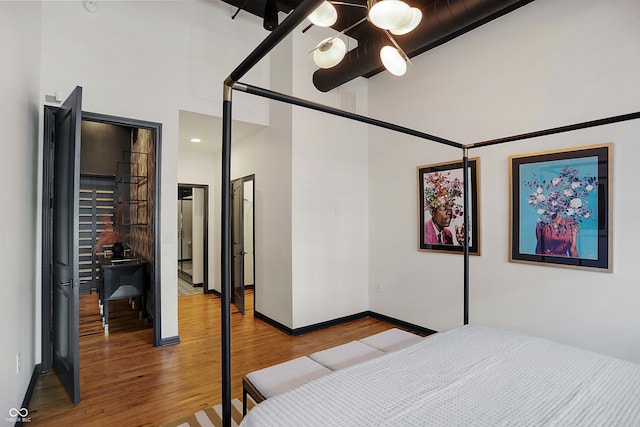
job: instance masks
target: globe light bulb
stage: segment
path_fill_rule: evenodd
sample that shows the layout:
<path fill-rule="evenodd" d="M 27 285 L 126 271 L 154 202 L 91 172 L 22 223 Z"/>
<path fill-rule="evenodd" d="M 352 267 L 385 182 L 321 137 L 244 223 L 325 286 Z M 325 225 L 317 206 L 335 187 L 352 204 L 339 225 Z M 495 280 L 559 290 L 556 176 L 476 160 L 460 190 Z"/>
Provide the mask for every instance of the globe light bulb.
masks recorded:
<path fill-rule="evenodd" d="M 316 65 L 321 68 L 332 68 L 342 61 L 346 53 L 346 46 L 343 40 L 339 38 L 327 38 L 319 43 L 313 53 L 313 59 Z"/>
<path fill-rule="evenodd" d="M 405 74 L 407 69 L 407 65 L 405 59 L 397 48 L 390 46 L 384 46 L 380 51 L 380 57 L 383 64 L 388 71 L 393 74 L 397 76 L 401 76 Z"/>
<path fill-rule="evenodd" d="M 382 29 L 392 30 L 404 27 L 410 23 L 413 14 L 409 5 L 401 0 L 381 0 L 371 6 L 368 16 L 370 21 L 376 26 Z"/>
<path fill-rule="evenodd" d="M 415 29 L 418 26 L 422 19 L 422 12 L 417 8 L 411 6 L 411 18 L 407 24 L 401 27 L 395 29 L 391 29 L 390 32 L 395 35 L 403 35 L 408 33 Z"/>
<path fill-rule="evenodd" d="M 314 10 L 307 18 L 311 23 L 317 26 L 324 27 L 329 27 L 334 24 L 337 20 L 337 12 L 335 8 L 332 4 L 325 0 L 321 5 Z"/>

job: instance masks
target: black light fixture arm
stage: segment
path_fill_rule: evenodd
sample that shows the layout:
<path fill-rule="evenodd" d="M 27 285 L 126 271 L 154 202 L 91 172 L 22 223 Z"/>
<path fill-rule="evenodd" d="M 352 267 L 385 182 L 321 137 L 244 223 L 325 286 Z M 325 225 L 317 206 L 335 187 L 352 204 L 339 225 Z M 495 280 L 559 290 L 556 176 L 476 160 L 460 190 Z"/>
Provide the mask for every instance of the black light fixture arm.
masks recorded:
<path fill-rule="evenodd" d="M 249 0 L 244 0 L 244 1 L 241 6 L 239 6 L 235 13 L 232 15 L 231 19 L 235 19 L 235 18 L 241 10 L 243 10 L 245 6 L 246 6 Z"/>

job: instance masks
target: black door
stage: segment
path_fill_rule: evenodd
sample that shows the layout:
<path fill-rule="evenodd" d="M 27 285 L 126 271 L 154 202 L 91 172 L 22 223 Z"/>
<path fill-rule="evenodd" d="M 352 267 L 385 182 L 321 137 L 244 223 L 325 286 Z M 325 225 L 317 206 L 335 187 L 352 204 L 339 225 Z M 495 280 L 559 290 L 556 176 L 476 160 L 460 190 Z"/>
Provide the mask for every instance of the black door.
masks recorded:
<path fill-rule="evenodd" d="M 232 182 L 232 205 L 231 222 L 232 234 L 231 236 L 233 244 L 232 251 L 233 256 L 231 278 L 233 290 L 232 302 L 243 315 L 245 311 L 244 290 L 244 216 L 243 207 L 244 193 L 243 189 L 244 183 L 244 179 L 237 179 Z"/>
<path fill-rule="evenodd" d="M 79 247 L 79 191 L 81 115 L 82 88 L 77 86 L 55 114 L 54 176 L 53 191 L 53 243 L 52 248 L 53 266 L 53 367 L 75 405 L 80 401 L 79 372 Z"/>

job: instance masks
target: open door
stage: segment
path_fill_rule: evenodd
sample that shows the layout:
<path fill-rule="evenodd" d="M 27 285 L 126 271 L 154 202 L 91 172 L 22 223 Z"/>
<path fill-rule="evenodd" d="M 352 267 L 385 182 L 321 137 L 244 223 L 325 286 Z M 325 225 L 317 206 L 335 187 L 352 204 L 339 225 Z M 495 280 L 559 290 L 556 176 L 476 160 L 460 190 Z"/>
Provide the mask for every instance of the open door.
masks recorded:
<path fill-rule="evenodd" d="M 79 251 L 78 243 L 79 229 L 80 142 L 82 111 L 82 88 L 77 86 L 55 114 L 55 126 L 53 190 L 53 222 L 52 226 L 53 238 L 52 252 L 53 286 L 53 323 L 52 327 L 53 355 L 53 367 L 75 405 L 80 401 L 79 370 Z"/>
<path fill-rule="evenodd" d="M 232 263 L 231 280 L 233 289 L 232 302 L 243 315 L 245 313 L 244 290 L 244 215 L 243 206 L 244 208 L 244 180 L 243 178 L 232 181 L 232 199 L 231 226 L 232 230 L 231 237 L 233 244 L 232 250 L 233 258 Z"/>

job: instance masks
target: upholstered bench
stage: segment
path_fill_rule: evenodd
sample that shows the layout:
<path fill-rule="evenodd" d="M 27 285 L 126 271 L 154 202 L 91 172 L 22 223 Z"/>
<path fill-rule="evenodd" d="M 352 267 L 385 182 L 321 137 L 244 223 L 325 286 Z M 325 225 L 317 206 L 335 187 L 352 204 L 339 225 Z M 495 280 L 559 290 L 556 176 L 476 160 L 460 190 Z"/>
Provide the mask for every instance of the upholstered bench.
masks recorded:
<path fill-rule="evenodd" d="M 316 352 L 308 356 L 304 356 L 248 373 L 243 378 L 243 415 L 247 413 L 247 396 L 249 396 L 257 403 L 336 370 L 342 369 L 408 346 L 418 342 L 422 337 L 399 329 L 395 328 L 365 338 Z"/>
<path fill-rule="evenodd" d="M 267 367 L 247 374 L 243 379 L 243 415 L 246 414 L 247 406 L 247 393 L 257 403 L 300 385 L 331 372 L 331 370 L 306 356 L 302 356 L 285 362 Z"/>
<path fill-rule="evenodd" d="M 311 359 L 332 370 L 339 370 L 376 357 L 383 355 L 383 352 L 359 341 L 351 341 L 351 342 L 313 353 L 309 356 Z"/>
<path fill-rule="evenodd" d="M 386 353 L 389 352 L 396 351 L 414 344 L 424 339 L 424 337 L 396 328 L 393 328 L 359 340 L 361 342 Z"/>

